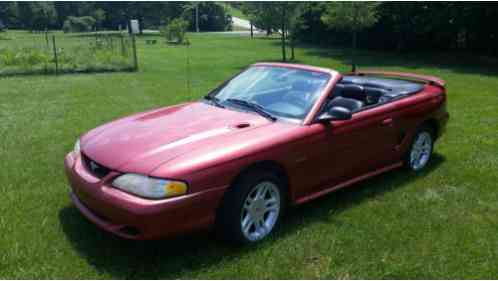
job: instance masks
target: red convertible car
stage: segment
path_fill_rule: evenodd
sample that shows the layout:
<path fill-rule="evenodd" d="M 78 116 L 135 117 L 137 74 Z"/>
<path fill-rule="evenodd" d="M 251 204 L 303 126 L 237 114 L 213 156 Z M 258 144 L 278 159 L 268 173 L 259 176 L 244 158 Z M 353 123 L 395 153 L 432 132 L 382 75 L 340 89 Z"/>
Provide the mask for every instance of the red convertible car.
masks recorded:
<path fill-rule="evenodd" d="M 415 171 L 424 169 L 431 157 L 434 143 L 443 132 L 448 118 L 444 81 L 435 77 L 406 73 L 380 72 L 370 71 L 342 74 L 330 69 L 302 65 L 258 62 L 216 88 L 201 100 L 157 109 L 123 118 L 98 127 L 82 135 L 65 159 L 65 168 L 71 187 L 70 197 L 81 213 L 98 226 L 121 237 L 133 239 L 153 239 L 213 227 L 227 239 L 244 243 L 253 243 L 267 237 L 278 223 L 286 207 L 303 203 L 359 181 L 402 166 Z"/>

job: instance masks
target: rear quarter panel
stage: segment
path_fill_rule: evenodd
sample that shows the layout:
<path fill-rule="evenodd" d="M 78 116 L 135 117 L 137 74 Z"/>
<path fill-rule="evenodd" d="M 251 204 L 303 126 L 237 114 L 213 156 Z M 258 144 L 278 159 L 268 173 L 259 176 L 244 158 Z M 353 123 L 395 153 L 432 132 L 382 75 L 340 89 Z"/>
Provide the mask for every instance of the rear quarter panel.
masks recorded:
<path fill-rule="evenodd" d="M 416 131 L 424 122 L 431 121 L 435 121 L 438 125 L 438 131 L 441 132 L 444 128 L 445 123 L 448 117 L 445 104 L 446 104 L 446 94 L 444 88 L 432 85 L 426 85 L 423 91 L 419 93 L 406 98 L 401 99 L 393 103 L 394 106 L 393 117 L 396 121 L 395 125 L 401 134 L 400 139 L 401 142 L 398 151 L 399 157 L 405 154 L 409 147 Z"/>

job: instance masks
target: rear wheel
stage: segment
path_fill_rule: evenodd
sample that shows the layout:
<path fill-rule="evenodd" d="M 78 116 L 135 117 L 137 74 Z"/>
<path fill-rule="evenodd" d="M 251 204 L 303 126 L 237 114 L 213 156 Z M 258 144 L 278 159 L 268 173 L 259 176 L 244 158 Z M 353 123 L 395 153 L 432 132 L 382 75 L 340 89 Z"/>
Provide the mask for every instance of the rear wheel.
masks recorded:
<path fill-rule="evenodd" d="M 432 155 L 434 142 L 434 135 L 433 131 L 430 127 L 424 126 L 419 129 L 416 133 L 413 139 L 410 149 L 405 158 L 405 162 L 408 169 L 415 171 L 420 171 L 426 167 Z"/>
<path fill-rule="evenodd" d="M 267 237 L 275 228 L 279 221 L 283 211 L 285 203 L 285 188 L 282 180 L 273 173 L 265 171 L 254 171 L 246 174 L 240 179 L 228 190 L 217 215 L 217 231 L 225 239 L 245 244 L 257 242 Z"/>

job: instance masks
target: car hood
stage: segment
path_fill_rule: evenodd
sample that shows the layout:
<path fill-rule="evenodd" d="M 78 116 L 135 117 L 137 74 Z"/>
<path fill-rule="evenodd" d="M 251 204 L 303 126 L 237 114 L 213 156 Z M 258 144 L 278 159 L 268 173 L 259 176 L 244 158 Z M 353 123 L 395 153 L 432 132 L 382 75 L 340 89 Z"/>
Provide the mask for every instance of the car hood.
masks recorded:
<path fill-rule="evenodd" d="M 220 108 L 200 102 L 179 105 L 162 108 L 113 121 L 90 131 L 81 138 L 81 149 L 86 156 L 104 166 L 114 170 L 147 174 L 160 165 L 180 155 L 186 154 L 200 146 L 205 145 L 224 139 L 228 136 L 268 125 L 272 122 L 256 114 L 241 112 Z"/>

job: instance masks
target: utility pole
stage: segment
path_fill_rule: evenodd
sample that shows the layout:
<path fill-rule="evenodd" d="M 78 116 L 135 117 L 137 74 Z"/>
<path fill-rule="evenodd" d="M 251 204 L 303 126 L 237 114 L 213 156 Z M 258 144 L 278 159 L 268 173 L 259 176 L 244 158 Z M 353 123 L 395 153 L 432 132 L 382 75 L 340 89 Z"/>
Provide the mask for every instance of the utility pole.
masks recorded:
<path fill-rule="evenodd" d="M 199 13 L 198 9 L 199 3 L 196 3 L 195 10 L 195 16 L 196 28 L 196 32 L 199 32 Z"/>

